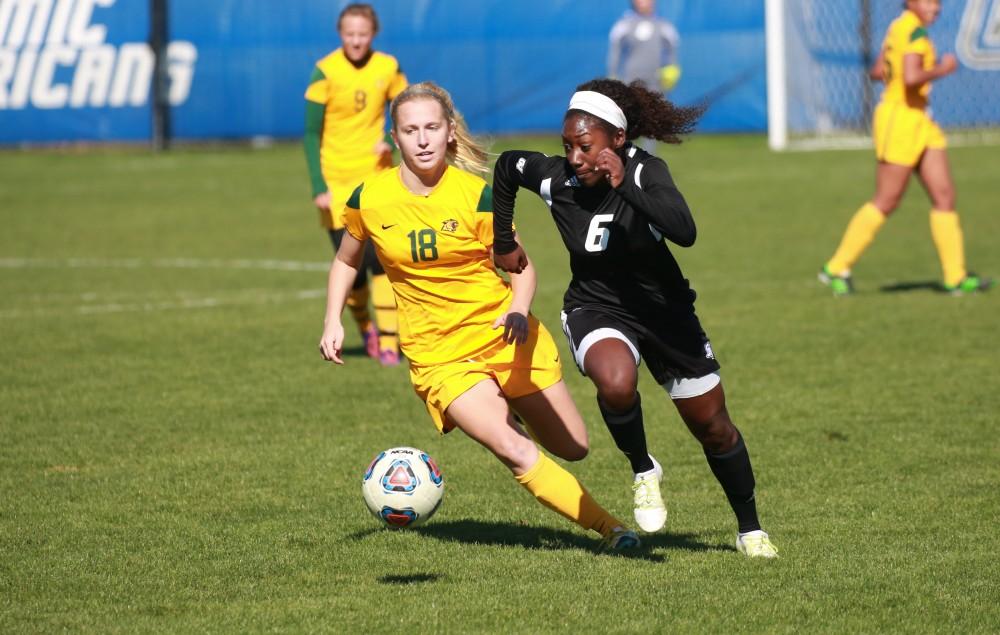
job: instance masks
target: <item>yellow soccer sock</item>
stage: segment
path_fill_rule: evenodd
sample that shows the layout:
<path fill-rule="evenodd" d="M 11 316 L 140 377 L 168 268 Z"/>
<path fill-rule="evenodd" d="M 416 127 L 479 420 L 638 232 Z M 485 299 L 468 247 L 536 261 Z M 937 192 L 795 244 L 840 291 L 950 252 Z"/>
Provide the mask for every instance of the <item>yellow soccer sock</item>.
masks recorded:
<path fill-rule="evenodd" d="M 380 333 L 380 350 L 390 349 L 394 350 L 398 349 L 398 317 L 394 295 L 387 274 L 373 275 L 371 279 L 372 299 L 375 311 L 375 320 Z"/>
<path fill-rule="evenodd" d="M 346 303 L 351 313 L 354 320 L 357 324 L 360 331 L 365 333 L 371 326 L 371 317 L 368 306 L 370 293 L 367 285 L 361 288 L 352 290 L 349 295 Z"/>
<path fill-rule="evenodd" d="M 967 274 L 964 253 L 964 241 L 958 214 L 953 211 L 932 209 L 930 215 L 930 222 L 932 237 L 938 253 L 943 272 L 945 286 L 953 287 L 963 280 Z"/>
<path fill-rule="evenodd" d="M 594 500 L 573 475 L 539 451 L 539 458 L 535 465 L 522 475 L 515 475 L 516 480 L 537 498 L 539 502 L 586 529 L 592 529 L 606 538 L 613 529 L 625 525 L 610 514 Z"/>
<path fill-rule="evenodd" d="M 885 222 L 886 218 L 882 212 L 869 201 L 857 211 L 849 223 L 839 246 L 835 253 L 826 265 L 828 272 L 837 275 L 842 275 L 848 272 L 864 251 L 872 242 L 876 234 Z"/>

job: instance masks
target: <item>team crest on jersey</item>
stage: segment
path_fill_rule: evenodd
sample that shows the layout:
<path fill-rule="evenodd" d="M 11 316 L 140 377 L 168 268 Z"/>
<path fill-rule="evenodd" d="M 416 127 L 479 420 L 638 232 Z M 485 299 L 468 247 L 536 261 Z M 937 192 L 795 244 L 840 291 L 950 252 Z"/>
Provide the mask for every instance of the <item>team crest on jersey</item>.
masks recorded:
<path fill-rule="evenodd" d="M 458 221 L 454 219 L 448 219 L 442 222 L 441 231 L 444 232 L 454 233 L 458 228 Z"/>
<path fill-rule="evenodd" d="M 515 167 L 517 171 L 523 174 L 526 163 L 526 158 L 522 157 L 517 160 Z"/>
<path fill-rule="evenodd" d="M 564 183 L 565 186 L 570 187 L 577 188 L 575 187 L 580 187 L 580 183 L 576 175 L 574 175 L 567 179 Z"/>
<path fill-rule="evenodd" d="M 715 359 L 714 353 L 710 343 L 706 341 L 704 345 L 706 359 Z"/>

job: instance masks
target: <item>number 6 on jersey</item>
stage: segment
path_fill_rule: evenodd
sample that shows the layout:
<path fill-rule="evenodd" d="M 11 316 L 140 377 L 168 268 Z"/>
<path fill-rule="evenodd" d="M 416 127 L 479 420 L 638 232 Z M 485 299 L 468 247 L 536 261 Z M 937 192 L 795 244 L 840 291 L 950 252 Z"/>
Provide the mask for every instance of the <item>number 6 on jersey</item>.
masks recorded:
<path fill-rule="evenodd" d="M 614 214 L 596 214 L 592 218 L 585 241 L 585 249 L 589 252 L 600 252 L 606 249 L 610 233 L 610 229 L 601 225 L 611 222 L 614 218 Z"/>

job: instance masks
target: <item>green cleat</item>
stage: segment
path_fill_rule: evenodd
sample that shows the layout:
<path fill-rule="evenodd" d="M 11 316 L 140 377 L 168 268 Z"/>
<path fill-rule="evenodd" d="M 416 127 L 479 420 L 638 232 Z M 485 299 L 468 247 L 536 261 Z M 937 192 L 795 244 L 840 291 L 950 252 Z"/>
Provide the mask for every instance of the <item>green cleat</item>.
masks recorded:
<path fill-rule="evenodd" d="M 642 531 L 649 533 L 656 532 L 664 526 L 667 518 L 667 511 L 660 492 L 660 483 L 662 479 L 662 467 L 653 459 L 654 466 L 653 470 L 640 474 L 635 475 L 632 487 L 634 495 L 634 517 L 637 524 Z"/>
<path fill-rule="evenodd" d="M 620 552 L 635 549 L 639 547 L 641 543 L 638 536 L 634 531 L 622 526 L 619 526 L 614 528 L 608 536 L 605 536 L 601 542 L 600 550 L 608 552 Z"/>
<path fill-rule="evenodd" d="M 943 285 L 945 291 L 954 296 L 961 296 L 989 290 L 994 284 L 993 278 L 981 277 L 973 273 L 968 273 L 958 284 L 951 286 L 947 285 Z"/>
<path fill-rule="evenodd" d="M 817 276 L 820 282 L 830 287 L 835 297 L 850 295 L 854 293 L 853 283 L 849 272 L 839 275 L 832 273 L 825 264 L 819 272 Z"/>
<path fill-rule="evenodd" d="M 737 550 L 741 553 L 751 558 L 765 558 L 769 559 L 778 557 L 778 552 L 771 542 L 767 533 L 761 530 L 757 530 L 737 535 L 736 544 Z"/>

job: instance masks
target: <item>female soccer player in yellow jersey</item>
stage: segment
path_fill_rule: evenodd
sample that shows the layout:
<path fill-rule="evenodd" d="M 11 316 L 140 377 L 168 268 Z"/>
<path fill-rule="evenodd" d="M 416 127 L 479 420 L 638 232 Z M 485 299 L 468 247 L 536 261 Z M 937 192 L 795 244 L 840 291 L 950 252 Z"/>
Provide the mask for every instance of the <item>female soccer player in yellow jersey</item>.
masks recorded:
<path fill-rule="evenodd" d="M 305 152 L 309 169 L 314 203 L 320 214 L 321 223 L 328 231 L 335 249 L 339 248 L 343 231 L 343 209 L 349 195 L 360 182 L 372 174 L 391 167 L 391 147 L 385 140 L 385 110 L 388 103 L 406 87 L 407 82 L 395 57 L 372 50 L 372 41 L 378 30 L 378 19 L 373 9 L 368 4 L 350 4 L 342 10 L 336 24 L 343 45 L 319 61 L 314 69 L 306 95 Z M 364 340 L 367 353 L 385 365 L 399 364 L 396 308 L 390 284 L 370 248 L 365 255 L 362 270 L 355 283 L 348 304 Z M 371 276 L 371 297 L 375 310 L 374 325 L 368 311 L 369 297 L 368 272 Z"/>
<path fill-rule="evenodd" d="M 946 291 L 958 295 L 987 290 L 993 285 L 991 280 L 966 271 L 962 230 L 955 208 L 955 189 L 948 164 L 945 135 L 926 111 L 932 82 L 957 70 L 956 56 L 947 53 L 937 62 L 935 49 L 926 30 L 940 14 L 940 0 L 906 0 L 902 14 L 892 22 L 888 30 L 878 59 L 871 70 L 871 78 L 885 82 L 881 100 L 874 113 L 873 134 L 877 161 L 875 194 L 853 216 L 835 253 L 819 272 L 820 281 L 829 285 L 836 296 L 847 295 L 853 292 L 851 269 L 899 203 L 906 189 L 911 173 L 915 170 L 931 199 L 930 226 L 943 271 L 943 286 Z"/>
<path fill-rule="evenodd" d="M 636 534 L 601 507 L 572 475 L 541 452 L 511 414 L 516 411 L 547 450 L 566 460 L 580 460 L 589 452 L 586 427 L 563 382 L 558 351 L 549 333 L 529 311 L 537 279 L 531 263 L 506 284 L 490 261 L 493 238 L 492 190 L 483 179 L 465 170 L 486 172 L 486 155 L 469 134 L 448 93 L 430 81 L 410 86 L 391 103 L 392 133 L 403 157 L 401 166 L 372 176 L 356 188 L 348 201 L 345 217 L 346 231 L 330 271 L 325 325 L 319 346 L 324 359 L 340 364 L 344 335 L 341 312 L 361 262 L 365 243 L 371 243 L 388 275 L 399 303 L 401 348 L 409 360 L 411 382 L 441 433 L 457 427 L 492 452 L 513 474 L 515 479 L 543 504 L 581 526 L 601 533 L 606 547 L 617 550 L 639 546 Z"/>

